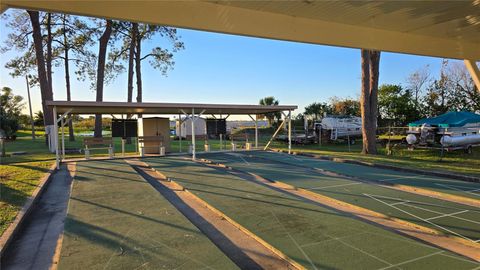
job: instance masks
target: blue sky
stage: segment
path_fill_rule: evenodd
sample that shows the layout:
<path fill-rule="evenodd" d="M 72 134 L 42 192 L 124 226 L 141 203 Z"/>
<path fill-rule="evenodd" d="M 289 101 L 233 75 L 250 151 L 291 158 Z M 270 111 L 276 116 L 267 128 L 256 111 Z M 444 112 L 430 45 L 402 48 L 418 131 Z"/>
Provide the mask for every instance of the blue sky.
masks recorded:
<path fill-rule="evenodd" d="M 289 42 L 180 29 L 179 34 L 186 48 L 175 55 L 175 68 L 165 77 L 144 63 L 142 68 L 144 93 L 143 100 L 151 102 L 187 102 L 257 104 L 260 98 L 271 95 L 279 99 L 281 104 L 296 104 L 300 108 L 296 113 L 302 112 L 304 106 L 316 101 L 327 101 L 331 96 L 357 98 L 360 94 L 360 50 L 354 49 Z M 380 83 L 404 84 L 406 76 L 425 65 L 429 65 L 432 75 L 438 75 L 442 59 L 436 58 L 382 52 L 380 70 Z M 0 85 L 12 87 L 15 93 L 26 97 L 25 83 L 24 78 L 12 78 L 3 66 L 16 52 L 8 52 L 0 56 Z M 124 72 L 112 84 L 105 86 L 104 101 L 126 101 L 126 75 Z M 89 82 L 72 81 L 72 100 L 95 100 L 95 92 L 89 88 Z M 66 99 L 63 68 L 55 69 L 54 80 L 54 97 L 57 101 Z M 32 93 L 34 111 L 41 109 L 39 88 L 33 88 Z M 0 21 L 0 38 L 3 42 L 10 29 L 5 29 L 4 21 Z M 165 43 L 158 39 L 145 43 L 143 51 L 147 52 L 153 45 Z"/>

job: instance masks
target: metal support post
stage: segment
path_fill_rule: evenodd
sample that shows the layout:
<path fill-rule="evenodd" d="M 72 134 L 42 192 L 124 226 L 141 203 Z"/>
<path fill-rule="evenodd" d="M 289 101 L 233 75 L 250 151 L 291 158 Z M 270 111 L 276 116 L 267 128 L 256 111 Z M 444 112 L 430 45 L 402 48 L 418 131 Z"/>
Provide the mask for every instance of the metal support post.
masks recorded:
<path fill-rule="evenodd" d="M 223 150 L 223 134 L 220 134 L 220 150 Z"/>
<path fill-rule="evenodd" d="M 125 155 L 125 139 L 123 138 L 121 138 L 121 143 L 122 153 L 122 157 L 126 156 Z"/>
<path fill-rule="evenodd" d="M 191 123 L 192 133 L 192 159 L 194 160 L 196 159 L 196 155 L 195 136 L 195 115 L 194 108 L 192 108 L 192 119 Z"/>
<path fill-rule="evenodd" d="M 54 138 L 55 147 L 56 161 L 56 168 L 59 169 L 60 167 L 60 163 L 58 147 L 58 128 L 57 111 L 56 106 L 54 106 L 53 109 L 54 124 L 53 131 L 54 133 L 52 137 Z"/>
<path fill-rule="evenodd" d="M 62 159 L 65 159 L 65 141 L 64 130 L 64 126 L 65 122 L 63 117 L 62 116 L 61 123 L 61 128 L 62 144 Z"/>
<path fill-rule="evenodd" d="M 183 123 L 181 118 L 181 114 L 179 114 L 179 136 L 178 134 L 179 138 L 179 151 L 181 154 L 182 150 L 182 125 Z"/>
<path fill-rule="evenodd" d="M 291 124 L 292 123 L 291 120 L 291 111 L 289 111 L 288 116 L 288 154 L 291 154 L 291 135 L 292 131 Z"/>
<path fill-rule="evenodd" d="M 29 84 L 28 75 L 25 75 L 27 88 L 28 99 L 29 109 L 31 125 L 32 133 L 32 139 L 34 140 L 36 139 L 35 132 L 35 128 L 33 116 L 32 109 L 30 93 L 30 89 Z"/>
<path fill-rule="evenodd" d="M 250 114 L 249 116 L 252 120 L 253 122 L 254 120 L 255 130 L 255 148 L 258 148 L 258 119 L 257 114 L 254 119 Z"/>

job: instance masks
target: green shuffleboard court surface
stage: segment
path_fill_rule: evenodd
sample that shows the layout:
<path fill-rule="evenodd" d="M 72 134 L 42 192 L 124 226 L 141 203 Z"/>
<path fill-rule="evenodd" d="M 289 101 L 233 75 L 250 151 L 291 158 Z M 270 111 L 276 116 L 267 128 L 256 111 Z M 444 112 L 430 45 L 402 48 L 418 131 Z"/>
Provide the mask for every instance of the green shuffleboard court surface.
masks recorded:
<path fill-rule="evenodd" d="M 236 265 L 227 257 L 204 235 L 158 192 L 122 160 L 110 161 L 90 161 L 77 163 L 77 172 L 74 180 L 65 227 L 58 269 L 238 269 Z"/>
<path fill-rule="evenodd" d="M 213 154 L 204 156 L 214 161 L 223 163 L 238 169 L 254 173 L 271 180 L 279 181 L 302 188 L 339 200 L 378 212 L 390 216 L 431 228 L 446 234 L 460 237 L 470 241 L 476 242 L 480 241 L 480 209 L 473 207 L 442 200 L 391 189 L 372 184 L 368 184 L 346 178 L 323 175 L 319 172 L 304 167 L 315 165 L 306 163 L 308 158 L 298 159 L 283 154 L 256 152 L 241 152 L 237 153 Z M 324 161 L 316 161 L 320 164 Z M 311 163 L 316 162 L 314 159 Z M 284 161 L 289 158 L 287 162 Z"/>
<path fill-rule="evenodd" d="M 480 183 L 469 182 L 458 180 L 418 174 L 397 171 L 346 163 L 315 159 L 309 157 L 289 155 L 288 154 L 271 152 L 257 152 L 258 156 L 271 158 L 287 162 L 294 162 L 294 164 L 300 164 L 314 167 L 351 176 L 358 177 L 366 180 L 385 181 L 390 183 L 407 185 L 455 195 L 477 199 L 480 199 Z"/>
<path fill-rule="evenodd" d="M 228 173 L 221 169 L 216 169 L 178 157 L 148 158 L 144 161 L 216 208 L 308 269 L 414 269 L 472 269 L 480 265 L 457 255 L 422 243 L 340 213 L 272 189 L 257 183 L 248 181 Z"/>

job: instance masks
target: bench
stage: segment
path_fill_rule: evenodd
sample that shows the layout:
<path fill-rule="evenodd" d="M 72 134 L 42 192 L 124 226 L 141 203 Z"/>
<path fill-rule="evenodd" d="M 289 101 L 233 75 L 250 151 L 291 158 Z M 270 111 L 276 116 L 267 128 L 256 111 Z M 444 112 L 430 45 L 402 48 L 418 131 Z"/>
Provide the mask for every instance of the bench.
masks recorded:
<path fill-rule="evenodd" d="M 249 141 L 249 134 L 247 133 L 238 133 L 236 134 L 230 134 L 231 145 L 231 149 L 232 151 L 236 151 L 240 148 L 242 148 L 239 142 L 244 142 L 245 144 L 244 146 L 246 150 L 250 150 L 252 149 L 252 145 Z"/>
<path fill-rule="evenodd" d="M 140 136 L 142 137 L 138 137 L 139 148 L 141 156 L 145 156 L 145 149 L 153 149 L 157 150 L 158 148 L 158 153 L 160 156 L 164 156 L 165 154 L 164 137 L 162 136 Z"/>
<path fill-rule="evenodd" d="M 108 149 L 108 153 L 110 158 L 113 158 L 114 155 L 113 140 L 110 136 L 110 138 L 84 138 L 85 154 L 85 159 L 89 159 L 90 157 L 90 151 L 93 150 Z"/>

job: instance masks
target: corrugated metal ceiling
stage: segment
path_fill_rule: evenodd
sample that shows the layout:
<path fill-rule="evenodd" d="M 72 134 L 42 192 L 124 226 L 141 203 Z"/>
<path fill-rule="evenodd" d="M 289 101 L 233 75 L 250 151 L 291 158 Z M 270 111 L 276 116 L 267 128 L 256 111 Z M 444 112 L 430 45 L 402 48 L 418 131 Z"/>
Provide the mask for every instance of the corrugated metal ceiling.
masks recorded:
<path fill-rule="evenodd" d="M 217 4 L 233 6 L 247 9 L 305 18 L 366 27 L 444 38 L 463 40 L 480 43 L 480 0 L 474 1 L 213 1 Z"/>

